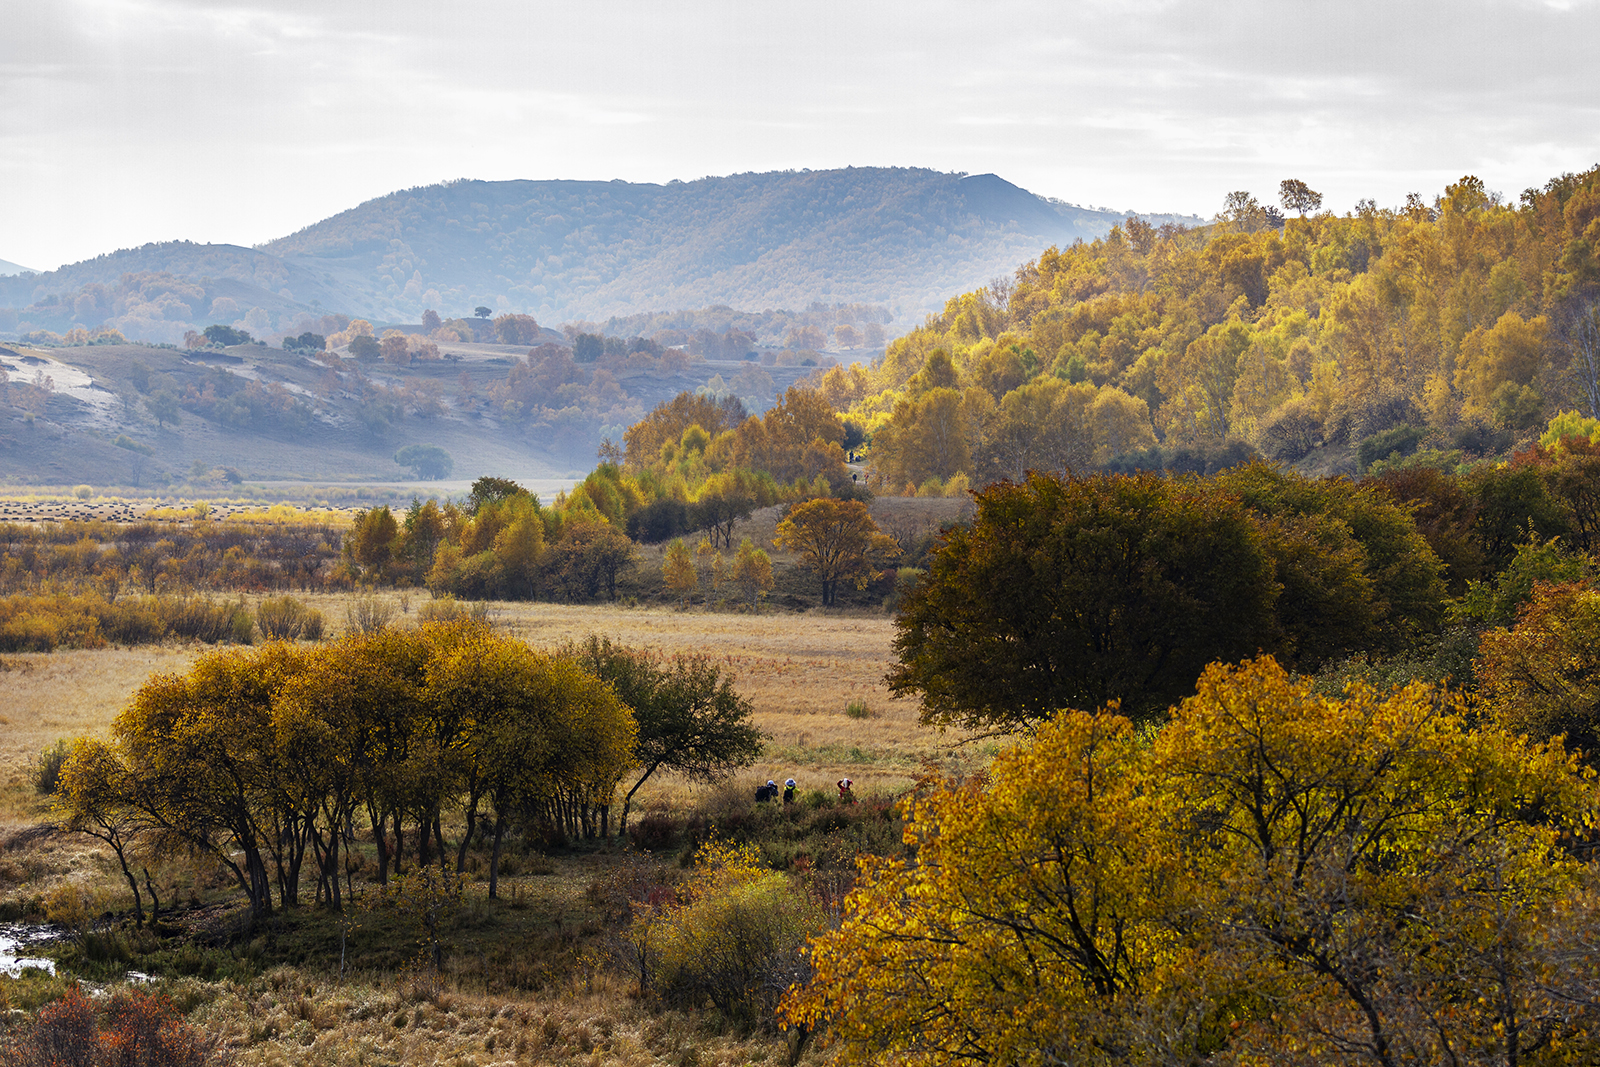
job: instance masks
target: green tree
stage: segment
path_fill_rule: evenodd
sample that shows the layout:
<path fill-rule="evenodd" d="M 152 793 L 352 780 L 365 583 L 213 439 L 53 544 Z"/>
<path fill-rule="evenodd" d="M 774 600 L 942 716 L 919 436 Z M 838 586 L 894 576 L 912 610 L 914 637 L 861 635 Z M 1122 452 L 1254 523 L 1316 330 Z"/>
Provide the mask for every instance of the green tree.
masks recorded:
<path fill-rule="evenodd" d="M 215 324 L 205 328 L 203 335 L 208 342 L 228 347 L 252 343 L 252 335 L 245 330 L 238 330 L 222 324 Z"/>
<path fill-rule="evenodd" d="M 158 419 L 158 426 L 163 428 L 169 423 L 175 426 L 181 425 L 182 415 L 178 400 L 170 391 L 161 390 L 147 400 L 146 405 L 151 414 Z"/>
<path fill-rule="evenodd" d="M 889 537 L 881 533 L 865 504 L 859 501 L 817 498 L 794 506 L 775 530 L 774 544 L 799 554 L 801 566 L 815 574 L 821 585 L 823 606 L 834 604 L 838 583 L 852 580 L 860 589 L 879 575 L 877 563 L 899 554 L 899 546 Z"/>
<path fill-rule="evenodd" d="M 1275 568 L 1283 589 L 1276 611 L 1291 654 L 1311 668 L 1334 654 L 1364 649 L 1402 651 L 1436 630 L 1443 616 L 1445 592 L 1440 561 L 1418 529 L 1409 510 L 1373 485 L 1359 485 L 1343 479 L 1311 479 L 1280 467 L 1258 462 L 1227 469 L 1216 477 L 1217 490 L 1234 494 L 1271 529 Z"/>
<path fill-rule="evenodd" d="M 990 729 L 1028 729 L 1065 707 L 1099 707 L 1116 700 L 1135 719 L 1151 719 L 1188 693 L 1207 662 L 1240 659 L 1272 644 L 1275 626 L 1273 570 L 1254 523 L 1238 502 L 1196 480 L 1170 480 L 1154 474 L 1070 479 L 1033 473 L 1022 483 L 1001 483 L 976 493 L 977 511 L 971 527 L 952 529 L 895 621 L 897 662 L 886 679 L 895 693 L 921 697 L 924 721 Z"/>
<path fill-rule="evenodd" d="M 438 480 L 448 477 L 453 469 L 453 460 L 447 451 L 438 446 L 430 444 L 414 444 L 403 447 L 395 453 L 394 460 L 398 465 L 410 467 L 415 477 L 427 480 Z"/>
<path fill-rule="evenodd" d="M 750 721 L 754 706 L 737 692 L 708 655 L 678 655 L 667 661 L 652 653 L 615 644 L 607 637 L 592 634 L 580 644 L 563 649 L 563 654 L 612 687 L 624 704 L 632 710 L 638 727 L 633 758 L 638 776 L 626 795 L 617 827 L 625 835 L 633 797 L 658 770 L 665 769 L 693 782 L 714 782 L 755 761 L 763 750 L 764 734 Z"/>
<path fill-rule="evenodd" d="M 360 362 L 370 363 L 378 361 L 382 356 L 382 348 L 379 340 L 369 335 L 358 335 L 350 340 L 348 347 L 350 356 Z"/>
<path fill-rule="evenodd" d="M 469 494 L 467 508 L 471 514 L 476 515 L 485 505 L 519 495 L 532 495 L 536 505 L 539 498 L 513 480 L 486 475 L 480 477 L 473 482 Z"/>

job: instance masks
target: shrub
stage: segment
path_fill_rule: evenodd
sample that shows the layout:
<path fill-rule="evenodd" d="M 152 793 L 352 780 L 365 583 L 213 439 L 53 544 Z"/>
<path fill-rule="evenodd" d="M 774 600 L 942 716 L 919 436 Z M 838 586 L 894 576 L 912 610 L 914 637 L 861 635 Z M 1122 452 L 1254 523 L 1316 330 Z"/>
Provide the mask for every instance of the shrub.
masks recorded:
<path fill-rule="evenodd" d="M 846 708 L 847 716 L 854 719 L 865 719 L 873 717 L 873 712 L 865 700 L 857 699 L 849 702 Z"/>
<path fill-rule="evenodd" d="M 669 813 L 662 812 L 649 812 L 632 822 L 629 827 L 629 836 L 636 848 L 645 851 L 657 851 L 671 847 L 676 843 L 678 835 L 678 824 Z"/>
<path fill-rule="evenodd" d="M 487 622 L 489 614 L 488 602 L 479 602 L 468 607 L 449 594 L 445 594 L 422 605 L 418 612 L 419 622 L 448 622 L 469 618 L 475 622 Z"/>
<path fill-rule="evenodd" d="M 256 624 L 266 638 L 277 640 L 320 640 L 323 632 L 324 622 L 321 612 L 306 605 L 292 596 L 264 599 L 257 609 Z"/>
<path fill-rule="evenodd" d="M 19 1067 L 51 1067 L 68 1064 L 83 1067 L 199 1067 L 226 1062 L 226 1058 L 213 1041 L 185 1021 L 165 995 L 132 991 L 115 994 L 106 1007 L 103 1027 L 97 1019 L 95 1006 L 75 984 L 57 1001 L 41 1009 L 33 1023 L 0 1044 L 0 1062 Z"/>
<path fill-rule="evenodd" d="M 346 621 L 349 629 L 364 634 L 369 634 L 382 631 L 390 624 L 395 613 L 394 607 L 374 596 L 366 596 L 357 599 L 346 609 Z"/>
<path fill-rule="evenodd" d="M 168 630 L 172 635 L 214 644 L 231 639 L 248 644 L 254 626 L 242 600 L 235 602 L 223 601 L 219 602 L 200 597 L 188 597 L 180 599 L 161 599 L 156 603 Z"/>
<path fill-rule="evenodd" d="M 42 795 L 51 795 L 55 793 L 59 782 L 61 768 L 71 750 L 69 743 L 64 739 L 58 739 L 54 745 L 43 750 L 35 762 L 32 779 L 36 792 Z"/>
<path fill-rule="evenodd" d="M 1426 433 L 1422 428 L 1412 425 L 1399 425 L 1367 437 L 1358 444 L 1357 459 L 1360 469 L 1365 470 L 1377 461 L 1398 453 L 1402 458 L 1414 452 Z"/>
<path fill-rule="evenodd" d="M 709 1001 L 724 1017 L 741 1026 L 773 1026 L 778 1000 L 791 985 L 805 979 L 807 970 L 803 949 L 807 938 L 821 930 L 824 920 L 819 910 L 784 875 L 761 866 L 753 847 L 726 845 L 713 840 L 696 853 L 696 868 L 683 889 L 683 904 L 663 906 L 645 919 L 649 949 L 654 961 L 648 972 L 655 994 L 669 1004 L 693 1009 Z"/>

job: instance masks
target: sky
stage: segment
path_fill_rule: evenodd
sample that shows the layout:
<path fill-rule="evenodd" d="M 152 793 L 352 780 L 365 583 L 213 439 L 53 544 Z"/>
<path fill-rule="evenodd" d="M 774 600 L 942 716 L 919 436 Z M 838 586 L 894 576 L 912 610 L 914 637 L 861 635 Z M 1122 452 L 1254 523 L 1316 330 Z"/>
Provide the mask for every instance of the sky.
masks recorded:
<path fill-rule="evenodd" d="M 1600 0 L 1320 0 L 1185 0 L 920 2 L 537 0 L 0 0 L 0 259 L 43 270 L 156 240 L 261 244 L 389 191 L 457 178 L 677 180 L 752 171 L 853 166 L 913 166 L 998 175 L 1044 196 L 1118 210 L 1215 215 L 1228 191 L 1244 188 L 1269 203 L 1284 177 L 1306 181 L 1340 214 L 1367 197 L 1386 207 L 1473 173 L 1506 196 L 1600 162 Z"/>

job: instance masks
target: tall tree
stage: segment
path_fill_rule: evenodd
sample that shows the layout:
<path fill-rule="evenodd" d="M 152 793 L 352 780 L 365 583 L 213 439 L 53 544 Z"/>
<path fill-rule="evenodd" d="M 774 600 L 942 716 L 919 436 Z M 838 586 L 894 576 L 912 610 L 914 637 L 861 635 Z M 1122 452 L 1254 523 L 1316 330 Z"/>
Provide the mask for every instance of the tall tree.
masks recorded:
<path fill-rule="evenodd" d="M 632 710 L 638 727 L 633 756 L 637 778 L 626 794 L 618 823 L 619 833 L 625 834 L 634 796 L 658 770 L 667 769 L 691 781 L 712 782 L 754 762 L 763 750 L 764 734 L 750 721 L 753 708 L 709 656 L 680 654 L 667 661 L 654 654 L 613 643 L 607 636 L 591 635 L 578 645 L 565 648 L 562 653 L 613 688 L 622 702 Z"/>
<path fill-rule="evenodd" d="M 801 566 L 815 574 L 820 582 L 823 606 L 834 604 L 838 583 L 851 580 L 860 588 L 879 575 L 876 564 L 899 554 L 899 547 L 892 539 L 880 531 L 864 503 L 859 501 L 818 498 L 794 506 L 775 530 L 774 544 L 799 554 Z"/>
<path fill-rule="evenodd" d="M 1034 474 L 1021 483 L 999 483 L 976 494 L 977 512 L 971 527 L 952 529 L 901 611 L 895 643 L 898 661 L 887 677 L 892 691 L 922 698 L 924 721 L 991 729 L 1019 729 L 1035 725 L 1064 707 L 1093 708 L 1117 699 L 1134 718 L 1150 719 L 1188 693 L 1207 662 L 1242 658 L 1272 644 L 1274 588 L 1269 561 L 1253 522 L 1238 502 L 1197 482 L 1169 480 L 1157 475 L 1071 478 Z"/>
<path fill-rule="evenodd" d="M 1321 194 L 1313 190 L 1304 182 L 1297 179 L 1285 179 L 1280 183 L 1279 192 L 1280 202 L 1286 210 L 1294 211 L 1302 218 L 1310 211 L 1314 211 L 1321 207 L 1323 198 Z"/>

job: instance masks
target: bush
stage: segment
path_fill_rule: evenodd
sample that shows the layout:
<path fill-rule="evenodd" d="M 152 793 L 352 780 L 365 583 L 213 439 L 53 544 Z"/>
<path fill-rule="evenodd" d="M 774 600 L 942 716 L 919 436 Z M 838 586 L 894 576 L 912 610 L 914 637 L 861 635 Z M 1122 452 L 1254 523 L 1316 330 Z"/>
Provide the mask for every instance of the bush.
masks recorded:
<path fill-rule="evenodd" d="M 236 602 L 216 601 L 200 597 L 189 597 L 175 600 L 161 599 L 156 608 L 162 615 L 168 632 L 174 635 L 213 644 L 229 640 L 249 643 L 254 626 L 242 600 Z"/>
<path fill-rule="evenodd" d="M 753 849 L 710 842 L 696 854 L 696 867 L 683 891 L 683 905 L 664 905 L 646 920 L 649 949 L 655 960 L 648 973 L 655 994 L 670 1005 L 697 1008 L 709 1001 L 726 1019 L 745 1027 L 773 1027 L 778 1000 L 791 985 L 808 977 L 803 948 L 808 937 L 822 929 L 825 920 L 818 909 L 784 875 L 761 866 Z"/>
<path fill-rule="evenodd" d="M 320 640 L 323 633 L 324 621 L 320 611 L 308 607 L 301 601 L 289 595 L 262 601 L 256 612 L 256 624 L 264 636 L 274 640 Z"/>
<path fill-rule="evenodd" d="M 32 779 L 36 792 L 42 795 L 53 795 L 58 787 L 61 768 L 71 750 L 70 744 L 64 739 L 58 739 L 53 746 L 44 749 L 35 762 Z"/>
<path fill-rule="evenodd" d="M 15 1067 L 52 1067 L 69 1064 L 79 1067 L 199 1067 L 227 1062 L 225 1054 L 201 1032 L 186 1022 L 164 995 L 132 991 L 115 994 L 106 1007 L 103 1027 L 97 1017 L 96 1007 L 76 984 L 57 1001 L 41 1009 L 32 1024 L 0 1043 L 0 1061 Z"/>
<path fill-rule="evenodd" d="M 356 599 L 346 610 L 346 621 L 349 629 L 362 634 L 370 634 L 382 631 L 390 624 L 395 613 L 394 607 L 386 602 L 374 596 L 367 596 Z"/>
<path fill-rule="evenodd" d="M 858 699 L 848 702 L 846 709 L 846 716 L 855 719 L 865 719 L 873 717 L 873 712 L 864 700 Z"/>
<path fill-rule="evenodd" d="M 0 599 L 0 652 L 46 652 L 61 648 L 101 648 L 109 641 L 130 645 L 155 641 L 172 636 L 208 642 L 235 641 L 248 644 L 255 626 L 242 600 L 217 602 L 202 597 L 128 596 L 111 603 L 95 591 L 76 595 L 54 594 L 16 594 Z"/>
<path fill-rule="evenodd" d="M 1397 454 L 1401 457 L 1409 455 L 1416 450 L 1425 433 L 1421 427 L 1410 425 L 1399 425 L 1364 438 L 1357 447 L 1357 459 L 1360 469 L 1364 471 L 1375 462 Z"/>
<path fill-rule="evenodd" d="M 448 622 L 464 619 L 470 619 L 475 622 L 487 622 L 489 614 L 488 602 L 479 602 L 468 607 L 457 600 L 453 595 L 445 594 L 422 605 L 418 612 L 419 622 Z"/>

